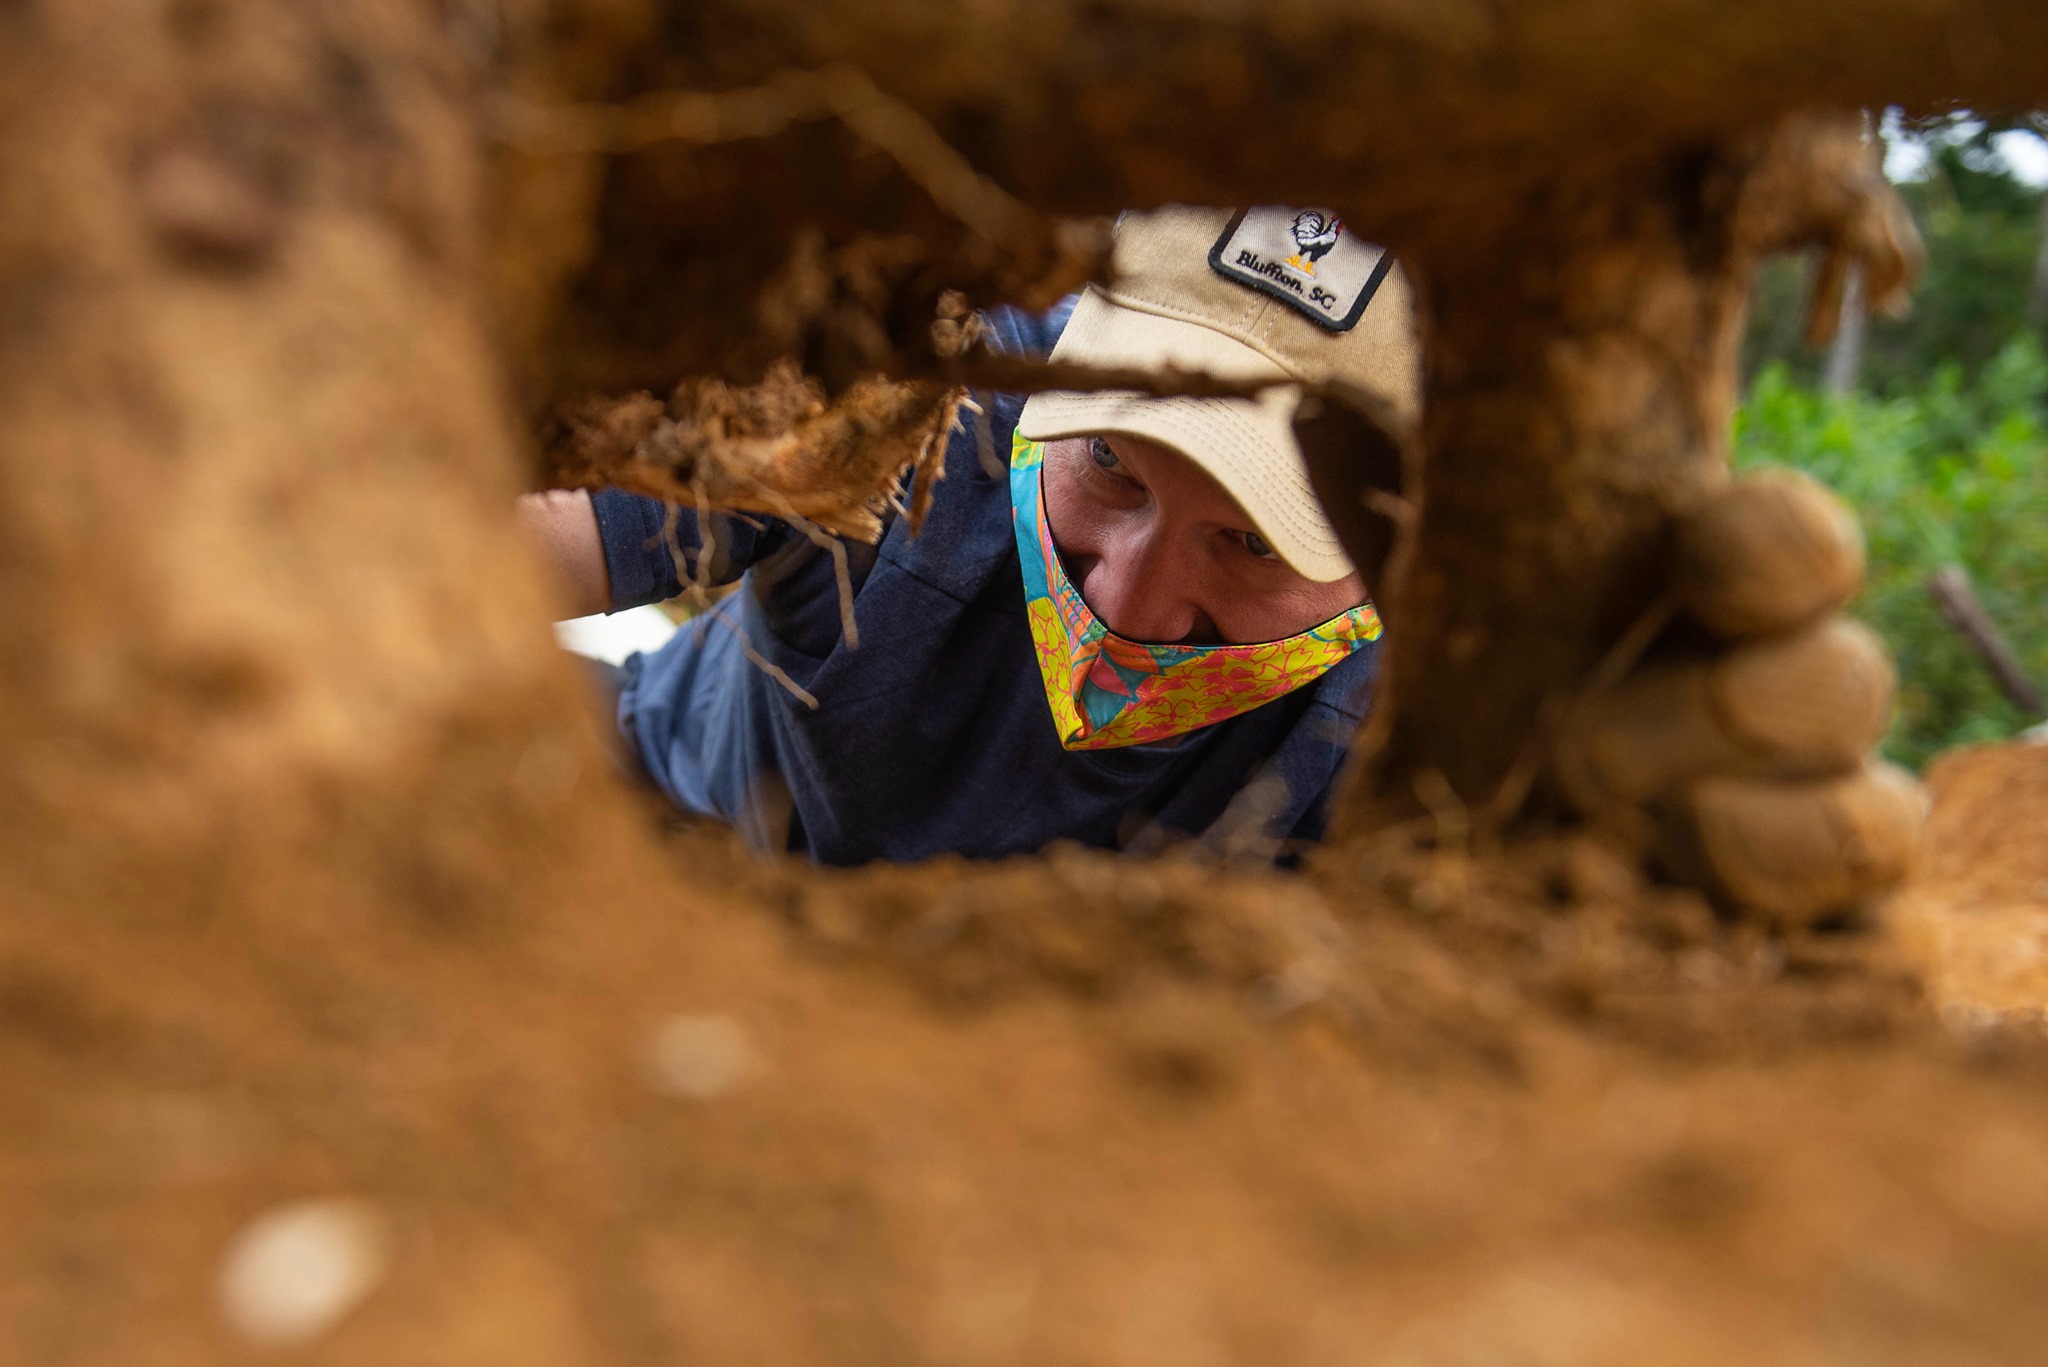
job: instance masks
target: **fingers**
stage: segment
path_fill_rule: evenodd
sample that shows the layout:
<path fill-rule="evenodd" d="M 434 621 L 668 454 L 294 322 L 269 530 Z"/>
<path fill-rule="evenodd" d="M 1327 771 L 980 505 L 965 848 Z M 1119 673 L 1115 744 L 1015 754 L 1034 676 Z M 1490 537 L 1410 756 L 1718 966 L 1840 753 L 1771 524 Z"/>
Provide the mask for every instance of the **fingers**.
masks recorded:
<path fill-rule="evenodd" d="M 1925 820 L 1927 803 L 1922 787 L 1906 772 L 1888 764 L 1869 763 L 1844 776 L 1826 780 L 1713 778 L 1692 785 L 1684 804 L 1691 863 L 1729 900 L 1786 922 L 1803 923 L 1854 906 L 1898 884 L 1909 870 Z"/>
<path fill-rule="evenodd" d="M 1873 630 L 1847 618 L 1831 617 L 1796 633 L 1752 643 L 1731 651 L 1713 670 L 1715 708 L 1728 733 L 1778 774 L 1838 772 L 1852 766 L 1882 738 L 1889 720 L 1896 678 L 1887 650 Z"/>
<path fill-rule="evenodd" d="M 1677 582 L 1683 604 L 1692 617 L 1724 639 L 1740 639 L 1788 630 L 1842 606 L 1862 584 L 1865 548 L 1855 516 L 1841 501 L 1810 477 L 1788 470 L 1766 470 L 1734 482 L 1679 526 Z"/>
<path fill-rule="evenodd" d="M 1711 666 L 1704 661 L 1644 671 L 1603 696 L 1588 698 L 1569 721 L 1556 753 L 1555 771 L 1567 798 L 1581 811 L 1593 815 L 1619 804 L 1642 804 L 1693 778 L 1741 763 L 1742 751 L 1721 726 L 1713 701 Z"/>
<path fill-rule="evenodd" d="M 1738 646 L 1718 658 L 1647 670 L 1584 706 L 1567 729 L 1556 769 L 1567 794 L 1583 811 L 1600 811 L 1613 803 L 1646 803 L 1711 774 L 1787 777 L 1839 773 L 1855 766 L 1882 736 L 1889 718 L 1895 676 L 1881 641 L 1867 627 L 1841 618 L 1827 618 L 1800 631 Z"/>
<path fill-rule="evenodd" d="M 1646 835 L 1642 814 L 1652 815 L 1668 871 L 1713 890 L 1730 903 L 1784 922 L 1802 924 L 1871 899 L 1905 877 L 1926 814 L 1923 791 L 1905 771 L 1864 759 L 1887 727 L 1896 681 L 1886 650 L 1870 629 L 1833 614 L 1859 589 L 1865 565 L 1860 529 L 1847 507 L 1813 480 L 1792 471 L 1770 471 L 1740 479 L 1679 525 L 1675 582 L 1685 612 L 1725 644 L 1710 656 L 1652 667 L 1583 702 L 1568 721 L 1553 769 L 1567 797 L 1585 812 Z"/>

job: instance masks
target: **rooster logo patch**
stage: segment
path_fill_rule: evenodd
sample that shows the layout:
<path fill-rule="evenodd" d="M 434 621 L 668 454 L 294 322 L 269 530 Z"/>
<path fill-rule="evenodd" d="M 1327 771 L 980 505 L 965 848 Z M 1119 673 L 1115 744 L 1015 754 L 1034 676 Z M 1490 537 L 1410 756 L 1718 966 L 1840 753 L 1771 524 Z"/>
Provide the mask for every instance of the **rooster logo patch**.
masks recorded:
<path fill-rule="evenodd" d="M 1317 210 L 1304 210 L 1293 218 L 1290 231 L 1299 251 L 1285 259 L 1285 264 L 1311 276 L 1315 275 L 1315 264 L 1336 245 L 1343 227 L 1341 219 L 1325 216 Z"/>
<path fill-rule="evenodd" d="M 1222 277 L 1287 304 L 1329 331 L 1344 332 L 1354 326 L 1393 264 L 1385 249 L 1363 241 L 1345 229 L 1339 216 L 1324 209 L 1263 206 L 1235 214 L 1209 255 L 1210 265 Z"/>

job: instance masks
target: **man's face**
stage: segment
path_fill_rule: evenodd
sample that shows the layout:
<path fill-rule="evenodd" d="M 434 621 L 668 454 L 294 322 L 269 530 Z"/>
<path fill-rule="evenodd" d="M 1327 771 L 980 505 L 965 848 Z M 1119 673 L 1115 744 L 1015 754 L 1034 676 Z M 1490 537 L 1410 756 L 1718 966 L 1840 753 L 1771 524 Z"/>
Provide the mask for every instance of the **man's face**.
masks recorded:
<path fill-rule="evenodd" d="M 1205 472 L 1175 450 L 1139 438 L 1116 435 L 1048 442 L 1044 464 L 1044 493 L 1050 530 L 1068 574 L 1093 612 L 1116 634 L 1140 642 L 1183 644 L 1246 643 L 1281 639 L 1309 629 L 1367 600 L 1367 589 L 1357 574 L 1332 583 L 1315 583 L 1296 572 L 1266 545 L 1241 507 Z"/>

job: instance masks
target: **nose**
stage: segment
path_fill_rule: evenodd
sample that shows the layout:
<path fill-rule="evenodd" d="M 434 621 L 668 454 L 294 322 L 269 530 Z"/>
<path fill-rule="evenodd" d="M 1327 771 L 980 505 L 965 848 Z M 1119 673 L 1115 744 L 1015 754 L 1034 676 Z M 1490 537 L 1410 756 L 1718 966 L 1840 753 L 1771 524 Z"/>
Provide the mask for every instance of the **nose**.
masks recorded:
<path fill-rule="evenodd" d="M 1175 643 L 1208 631 L 1208 619 L 1191 592 L 1197 575 L 1191 557 L 1178 554 L 1170 539 L 1159 535 L 1155 527 L 1147 527 L 1110 543 L 1084 573 L 1080 587 L 1085 602 L 1112 632 L 1131 640 L 1148 643 Z"/>

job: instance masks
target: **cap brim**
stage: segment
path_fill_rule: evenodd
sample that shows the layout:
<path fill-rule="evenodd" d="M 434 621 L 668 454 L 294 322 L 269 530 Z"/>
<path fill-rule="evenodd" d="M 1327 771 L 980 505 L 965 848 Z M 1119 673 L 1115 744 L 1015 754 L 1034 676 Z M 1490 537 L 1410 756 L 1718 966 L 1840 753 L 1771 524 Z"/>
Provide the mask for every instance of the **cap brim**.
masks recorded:
<path fill-rule="evenodd" d="M 1181 453 L 1210 475 L 1235 500 L 1264 539 L 1296 571 L 1314 582 L 1335 582 L 1356 572 L 1313 492 L 1290 425 L 1300 391 L 1293 385 L 1277 385 L 1254 400 L 1152 396 L 1130 391 L 1041 392 L 1027 399 L 1017 429 L 1027 440 L 1048 441 L 1085 435 L 1124 434 L 1159 443 Z M 1106 367 L 1178 367 L 1234 379 L 1286 379 L 1285 373 L 1266 356 L 1207 326 L 1111 304 L 1091 288 L 1078 303 L 1053 355 L 1056 360 Z"/>

